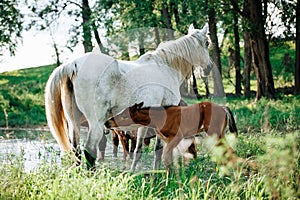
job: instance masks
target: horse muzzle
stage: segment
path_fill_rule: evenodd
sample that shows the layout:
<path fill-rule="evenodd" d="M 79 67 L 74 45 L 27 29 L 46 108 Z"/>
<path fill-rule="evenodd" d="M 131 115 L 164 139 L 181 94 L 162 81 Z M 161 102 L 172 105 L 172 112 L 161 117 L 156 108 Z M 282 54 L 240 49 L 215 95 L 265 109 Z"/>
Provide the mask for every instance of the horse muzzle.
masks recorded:
<path fill-rule="evenodd" d="M 208 66 L 207 64 L 207 67 L 203 69 L 202 70 L 202 76 L 205 77 L 209 76 L 210 73 L 214 66 L 213 62 L 212 64 L 211 62 Z"/>
<path fill-rule="evenodd" d="M 116 127 L 116 123 L 115 122 L 112 118 L 108 120 L 104 123 L 104 125 L 106 129 L 110 129 Z"/>

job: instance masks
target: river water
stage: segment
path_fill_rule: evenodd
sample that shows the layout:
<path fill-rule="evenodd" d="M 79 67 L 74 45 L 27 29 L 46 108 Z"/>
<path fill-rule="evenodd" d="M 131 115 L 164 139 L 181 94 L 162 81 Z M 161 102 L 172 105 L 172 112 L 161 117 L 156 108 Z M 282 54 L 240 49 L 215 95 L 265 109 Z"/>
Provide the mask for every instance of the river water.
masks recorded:
<path fill-rule="evenodd" d="M 58 145 L 49 132 L 31 131 L 15 131 L 7 137 L 2 132 L 0 142 L 0 161 L 4 163 L 7 162 L 13 162 L 21 160 L 23 163 L 26 172 L 30 172 L 40 165 L 41 163 L 46 162 L 49 164 L 53 163 L 57 163 L 61 164 L 62 154 Z M 97 163 L 113 169 L 119 168 L 120 169 L 124 169 L 125 165 L 123 158 L 123 150 L 121 144 L 119 145 L 118 150 L 118 156 L 116 157 L 113 156 L 111 137 L 109 133 L 107 136 L 108 141 L 106 149 L 105 158 L 103 162 Z M 153 152 L 147 152 L 143 154 L 142 158 L 137 167 L 137 170 L 141 170 L 143 171 L 151 169 L 153 157 Z M 83 148 L 87 133 L 88 132 L 82 130 L 80 138 L 82 146 Z M 130 164 L 126 166 L 128 170 Z"/>

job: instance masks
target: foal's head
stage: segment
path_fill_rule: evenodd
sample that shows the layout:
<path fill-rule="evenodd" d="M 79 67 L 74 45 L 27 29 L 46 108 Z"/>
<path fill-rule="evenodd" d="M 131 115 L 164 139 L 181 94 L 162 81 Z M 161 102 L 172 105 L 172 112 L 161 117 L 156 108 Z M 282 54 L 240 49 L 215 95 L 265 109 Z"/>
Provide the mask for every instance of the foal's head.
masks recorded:
<path fill-rule="evenodd" d="M 119 128 L 117 129 L 128 130 L 133 130 L 143 125 L 139 123 L 143 121 L 143 118 L 139 118 L 139 112 L 141 109 L 144 103 L 142 102 L 138 104 L 134 104 L 134 105 L 123 110 L 123 111 L 107 120 L 104 125 L 105 125 L 106 128 L 110 129 Z"/>

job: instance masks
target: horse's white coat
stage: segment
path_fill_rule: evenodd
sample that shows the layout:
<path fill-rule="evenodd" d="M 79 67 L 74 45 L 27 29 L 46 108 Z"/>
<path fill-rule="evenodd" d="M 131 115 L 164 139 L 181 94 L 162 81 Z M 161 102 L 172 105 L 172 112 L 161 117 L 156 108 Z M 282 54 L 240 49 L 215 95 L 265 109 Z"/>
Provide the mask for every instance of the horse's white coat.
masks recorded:
<path fill-rule="evenodd" d="M 83 114 L 87 119 L 89 126 L 89 131 L 87 141 L 85 145 L 86 150 L 93 156 L 100 158 L 99 145 L 103 135 L 103 124 L 106 119 L 135 103 L 144 102 L 144 106 L 167 105 L 177 105 L 181 99 L 179 88 L 184 79 L 191 73 L 193 66 L 200 66 L 204 68 L 211 67 L 211 62 L 206 44 L 207 40 L 207 29 L 205 26 L 202 30 L 192 29 L 192 33 L 177 40 L 161 44 L 154 52 L 143 55 L 136 61 L 126 61 L 116 60 L 111 57 L 96 51 L 88 54 L 56 69 L 49 78 L 46 88 L 46 110 L 49 126 L 59 126 L 60 121 L 55 122 L 59 107 L 54 105 L 57 102 L 62 101 L 64 114 L 68 122 L 69 134 L 69 138 L 73 145 L 78 143 L 79 136 L 78 125 L 80 116 L 78 113 Z M 61 138 L 64 133 L 58 133 L 59 128 L 54 127 L 50 130 L 64 150 L 68 150 L 68 145 Z M 139 128 L 138 135 L 138 143 L 145 133 L 146 128 Z M 65 80 L 70 80 L 72 86 L 72 90 L 68 84 L 71 84 Z M 60 89 L 63 97 L 58 96 Z M 104 151 L 105 147 L 100 146 L 100 150 Z M 133 163 L 132 169 L 134 168 L 136 163 Z"/>

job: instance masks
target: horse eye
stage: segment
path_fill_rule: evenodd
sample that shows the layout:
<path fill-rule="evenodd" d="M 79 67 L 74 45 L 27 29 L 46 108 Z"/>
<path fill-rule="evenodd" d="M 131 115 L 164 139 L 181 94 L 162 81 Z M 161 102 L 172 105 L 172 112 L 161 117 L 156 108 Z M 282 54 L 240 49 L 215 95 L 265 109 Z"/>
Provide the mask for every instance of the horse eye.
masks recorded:
<path fill-rule="evenodd" d="M 209 43 L 210 45 L 209 41 L 206 41 L 205 44 L 206 47 L 209 47 Z"/>

